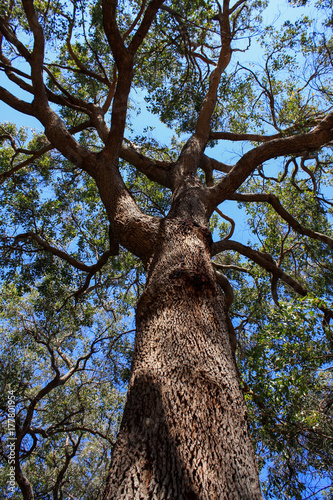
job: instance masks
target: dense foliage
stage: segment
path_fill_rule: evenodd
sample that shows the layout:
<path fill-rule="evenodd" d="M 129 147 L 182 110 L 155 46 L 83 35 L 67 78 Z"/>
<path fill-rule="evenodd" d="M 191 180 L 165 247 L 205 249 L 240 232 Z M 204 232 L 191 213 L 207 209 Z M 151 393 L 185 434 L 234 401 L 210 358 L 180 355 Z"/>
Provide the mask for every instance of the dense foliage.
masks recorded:
<path fill-rule="evenodd" d="M 134 335 L 133 309 L 144 287 L 144 268 L 140 259 L 121 246 L 117 256 L 110 248 L 109 219 L 93 178 L 51 146 L 43 130 L 36 131 L 6 122 L 0 128 L 1 205 L 0 210 L 1 278 L 1 357 L 0 362 L 1 398 L 1 454 L 5 464 L 0 473 L 0 484 L 7 498 L 21 498 L 20 490 L 8 491 L 8 389 L 15 392 L 17 442 L 22 473 L 32 485 L 36 499 L 100 498 L 119 424 L 129 375 Z M 331 498 L 333 494 L 333 426 L 332 317 L 333 280 L 332 181 L 332 140 L 320 148 L 284 155 L 261 164 L 211 217 L 212 238 L 221 244 L 213 259 L 217 274 L 229 280 L 235 294 L 229 312 L 237 335 L 237 359 L 241 383 L 247 401 L 265 498 L 287 499 Z M 271 1 L 239 1 L 230 7 L 232 58 L 221 76 L 206 155 L 199 174 L 208 187 L 219 181 L 243 153 L 270 140 L 308 133 L 332 110 L 333 36 L 332 1 L 283 2 L 284 14 L 277 18 Z M 171 190 L 155 182 L 139 162 L 138 157 L 162 166 L 175 162 L 189 134 L 193 133 L 220 49 L 222 1 L 167 1 L 162 5 L 136 55 L 124 143 L 119 168 L 133 198 L 144 213 L 163 218 L 170 208 Z M 120 73 L 104 32 L 101 1 L 34 2 L 47 47 L 43 70 L 49 101 L 82 147 L 98 153 L 104 144 L 103 128 L 99 128 L 93 110 L 102 109 L 107 123 Z M 28 51 L 32 52 L 35 39 L 20 1 L 6 0 L 0 5 L 0 99 L 25 114 L 30 114 L 21 102 L 31 101 L 32 88 Z M 146 8 L 146 1 L 118 1 L 117 20 L 122 39 L 129 45 Z M 175 133 L 169 145 L 164 144 L 162 123 L 153 131 L 137 114 L 144 105 Z"/>

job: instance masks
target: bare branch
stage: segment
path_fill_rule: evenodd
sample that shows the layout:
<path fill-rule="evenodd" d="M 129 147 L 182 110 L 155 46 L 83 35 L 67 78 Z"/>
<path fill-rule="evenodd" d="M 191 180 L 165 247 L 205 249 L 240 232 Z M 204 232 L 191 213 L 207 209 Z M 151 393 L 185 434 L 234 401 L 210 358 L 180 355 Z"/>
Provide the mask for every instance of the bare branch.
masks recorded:
<path fill-rule="evenodd" d="M 271 281 L 271 294 L 274 302 L 276 306 L 280 307 L 279 304 L 277 289 L 278 277 L 276 276 L 272 276 Z"/>
<path fill-rule="evenodd" d="M 29 500 L 34 498 L 34 494 L 32 486 L 25 475 L 24 475 L 22 470 L 20 466 L 19 460 L 15 460 L 15 478 L 21 490 L 24 500 L 29 498 Z"/>
<path fill-rule="evenodd" d="M 35 101 L 40 105 L 48 105 L 48 102 L 45 89 L 43 78 L 44 47 L 45 42 L 44 39 L 44 34 L 33 5 L 33 0 L 22 0 L 22 4 L 26 14 L 29 25 L 34 37 L 34 45 L 30 60 L 31 74 L 34 89 Z"/>
<path fill-rule="evenodd" d="M 232 50 L 231 49 L 231 36 L 229 20 L 229 1 L 223 1 L 223 11 L 219 15 L 219 20 L 221 32 L 221 38 L 222 46 L 216 67 L 212 72 L 210 76 L 210 83 L 208 91 L 203 102 L 196 126 L 195 134 L 205 146 L 210 136 L 210 126 L 211 118 L 215 108 L 217 97 L 217 92 L 222 73 L 227 67 L 231 59 Z"/>
<path fill-rule="evenodd" d="M 146 175 L 149 179 L 162 185 L 166 187 L 171 188 L 171 174 L 170 176 L 171 163 L 152 160 L 146 156 L 140 153 L 140 151 L 134 147 L 130 147 L 124 143 L 123 144 L 120 151 L 120 157 L 126 161 L 133 165 L 141 172 Z"/>
<path fill-rule="evenodd" d="M 93 343 L 91 344 L 89 352 L 85 355 L 78 358 L 74 366 L 61 376 L 58 374 L 48 383 L 41 389 L 37 393 L 30 402 L 23 425 L 18 434 L 17 439 L 17 446 L 20 447 L 21 442 L 24 437 L 29 431 L 34 412 L 36 407 L 41 400 L 55 388 L 63 385 L 78 371 L 83 371 L 88 361 L 95 352 L 95 344 L 101 341 L 99 339 L 95 339 Z"/>
<path fill-rule="evenodd" d="M 301 124 L 295 124 L 275 134 L 271 135 L 266 135 L 246 133 L 220 132 L 210 132 L 210 139 L 215 140 L 244 141 L 259 142 L 267 142 L 272 140 L 289 136 L 294 134 L 299 131 L 303 132 L 305 127 L 314 127 L 320 122 L 320 118 L 312 118 L 305 122 Z"/>
<path fill-rule="evenodd" d="M 14 167 L 8 171 L 5 172 L 0 175 L 0 185 L 8 178 L 10 177 L 18 171 L 27 166 L 31 164 L 46 153 L 54 149 L 54 147 L 50 144 L 49 144 L 36 151 L 21 151 L 27 154 L 32 156 L 25 160 Z M 83 131 L 91 126 L 91 121 L 89 120 L 77 126 L 69 129 L 69 133 L 74 134 Z"/>
<path fill-rule="evenodd" d="M 248 269 L 244 267 L 235 265 L 233 264 L 222 264 L 215 261 L 211 262 L 216 269 L 226 270 L 234 270 L 239 272 L 243 272 L 248 274 L 252 274 L 252 272 Z"/>
<path fill-rule="evenodd" d="M 26 102 L 18 98 L 12 94 L 4 88 L 0 86 L 0 100 L 1 100 L 8 105 L 14 109 L 15 109 L 20 112 L 31 116 L 35 116 L 35 113 L 32 104 Z"/>
<path fill-rule="evenodd" d="M 117 162 L 123 138 L 126 120 L 128 98 L 131 86 L 133 74 L 134 57 L 146 34 L 153 20 L 158 9 L 164 0 L 152 0 L 148 5 L 142 21 L 131 42 L 128 48 L 125 47 L 123 39 L 120 34 L 116 19 L 116 11 L 117 1 L 113 0 L 102 0 L 104 29 L 106 34 L 119 72 L 118 80 L 113 100 L 112 110 L 111 127 L 105 149 L 110 161 Z"/>
<path fill-rule="evenodd" d="M 230 197 L 254 170 L 262 163 L 272 158 L 292 154 L 298 154 L 307 150 L 309 151 L 317 149 L 332 141 L 333 137 L 333 112 L 330 112 L 319 124 L 308 133 L 301 135 L 296 135 L 279 139 L 275 139 L 250 150 L 249 152 L 245 153 L 228 174 L 217 184 L 213 187 L 207 188 L 211 213 L 221 202 Z"/>
<path fill-rule="evenodd" d="M 202 155 L 201 160 L 199 165 L 205 173 L 206 175 L 206 185 L 209 187 L 215 186 L 214 185 L 213 171 L 216 170 L 220 172 L 226 173 L 230 172 L 233 167 L 231 166 L 218 161 L 205 155 Z"/>
<path fill-rule="evenodd" d="M 123 35 L 122 37 L 123 41 L 129 36 L 137 25 L 143 13 L 146 6 L 146 0 L 143 0 L 139 11 L 136 17 L 129 28 L 128 29 Z"/>
<path fill-rule="evenodd" d="M 75 96 L 65 89 L 63 85 L 62 86 L 48 67 L 44 67 L 45 71 L 53 82 L 56 87 L 60 90 L 63 95 L 61 96 L 51 93 L 47 88 L 46 92 L 47 98 L 51 97 L 51 101 L 60 103 L 82 112 L 90 115 L 97 112 L 99 108 L 93 104 L 83 100 Z"/>
<path fill-rule="evenodd" d="M 14 244 L 16 244 L 20 241 L 24 240 L 31 239 L 35 241 L 45 250 L 49 252 L 67 262 L 72 266 L 79 270 L 90 273 L 95 273 L 102 268 L 102 266 L 106 264 L 108 257 L 112 254 L 108 251 L 104 252 L 96 264 L 89 266 L 79 261 L 70 255 L 63 251 L 51 245 L 38 235 L 32 232 L 28 232 L 16 236 L 14 240 Z"/>
<path fill-rule="evenodd" d="M 244 4 L 246 0 L 239 0 L 233 7 L 229 9 L 229 14 L 231 14 L 236 10 L 238 10 L 236 9 Z"/>
<path fill-rule="evenodd" d="M 223 218 L 229 222 L 231 224 L 231 228 L 229 234 L 222 240 L 226 240 L 231 238 L 234 232 L 235 227 L 235 223 L 234 220 L 225 214 L 218 208 L 216 207 L 215 211 Z"/>
<path fill-rule="evenodd" d="M 67 434 L 66 438 L 65 453 L 65 460 L 57 475 L 55 483 L 52 489 L 54 499 L 59 498 L 59 490 L 65 474 L 69 466 L 71 461 L 76 454 L 80 444 L 83 434 L 80 434 L 76 442 L 75 443 L 71 437 L 72 446 L 72 450 L 73 451 L 69 452 L 69 445 L 68 441 L 71 434 Z"/>
<path fill-rule="evenodd" d="M 158 183 L 163 186 L 171 188 L 170 173 L 170 169 L 173 163 L 150 159 L 150 158 L 142 154 L 139 149 L 127 141 L 129 144 L 123 143 L 120 152 L 120 157 L 129 163 L 134 166 L 151 180 Z M 25 155 L 30 153 L 31 157 L 25 160 L 6 172 L 0 175 L 0 184 L 1 184 L 19 170 L 29 165 L 46 153 L 54 149 L 54 148 L 50 143 L 37 151 L 25 151 Z M 92 120 L 88 120 L 77 126 L 70 128 L 69 133 L 74 134 L 82 131 L 92 126 Z M 220 163 L 214 160 L 213 160 L 212 162 Z"/>
<path fill-rule="evenodd" d="M 223 12 L 221 9 L 217 17 L 220 25 L 220 33 L 222 45 L 216 67 L 211 73 L 209 83 L 209 87 L 203 102 L 196 125 L 195 133 L 189 139 L 183 149 L 177 163 L 177 168 L 174 169 L 173 183 L 175 187 L 185 178 L 190 178 L 196 171 L 199 166 L 201 159 L 203 153 L 210 136 L 210 126 L 211 120 L 217 101 L 217 93 L 222 73 L 227 67 L 231 59 L 232 52 L 231 47 L 231 35 L 229 19 L 229 0 L 224 0 L 223 5 Z"/>
<path fill-rule="evenodd" d="M 49 101 L 84 113 L 90 116 L 98 132 L 100 132 L 101 126 L 101 118 L 107 110 L 88 102 L 78 98 L 70 93 L 61 85 L 47 66 L 52 66 L 51 64 L 43 67 L 57 88 L 61 91 L 62 95 L 58 95 L 51 91 L 45 86 L 44 87 L 45 93 Z M 3 66 L 6 74 L 9 79 L 16 84 L 23 90 L 35 96 L 35 91 L 33 85 L 29 84 L 17 76 L 19 74 L 25 78 L 31 79 L 31 76 L 24 73 L 12 67 L 9 61 L 0 66 Z M 109 94 L 114 91 L 114 86 L 112 82 L 110 85 L 110 90 Z M 32 106 L 30 113 L 37 116 Z M 14 100 L 12 104 L 8 104 L 15 108 Z M 3 99 L 0 92 L 0 98 L 6 102 L 4 97 Z M 13 99 L 17 99 L 14 96 Z M 103 123 L 103 124 L 105 128 L 105 123 Z"/>
<path fill-rule="evenodd" d="M 226 250 L 233 250 L 241 254 L 250 259 L 272 274 L 274 276 L 280 279 L 290 286 L 294 290 L 302 296 L 306 296 L 307 292 L 298 282 L 278 268 L 270 255 L 253 249 L 238 242 L 230 240 L 222 240 L 213 244 L 212 255 L 215 255 Z"/>
<path fill-rule="evenodd" d="M 164 0 L 151 0 L 148 5 L 146 10 L 142 21 L 139 27 L 133 37 L 128 49 L 134 55 L 142 43 L 153 21 L 158 10 L 164 2 Z"/>
<path fill-rule="evenodd" d="M 105 113 L 108 111 L 115 93 L 116 86 L 117 82 L 117 70 L 116 66 L 114 66 L 113 71 L 113 79 L 111 85 L 110 85 L 108 94 L 102 107 L 103 112 Z"/>
<path fill-rule="evenodd" d="M 0 64 L 0 68 L 3 68 L 4 71 L 9 80 L 13 82 L 17 85 L 23 90 L 33 94 L 32 86 L 22 79 L 23 78 L 31 80 L 31 76 L 28 74 L 23 72 L 12 66 L 10 61 L 0 54 L 0 58 L 2 62 Z"/>
<path fill-rule="evenodd" d="M 33 103 L 28 108 L 25 102 L 24 107 L 20 106 L 15 106 L 18 100 L 14 101 L 10 99 L 9 105 L 13 105 L 15 109 L 22 107 L 21 111 L 32 115 L 39 119 L 44 126 L 46 134 L 51 143 L 71 161 L 78 166 L 90 171 L 94 169 L 93 155 L 78 143 L 68 131 L 64 123 L 56 113 L 49 106 L 46 88 L 43 79 L 44 41 L 43 30 L 38 20 L 32 0 L 21 0 L 27 17 L 29 25 L 34 37 L 34 47 L 29 62 L 31 69 L 31 75 L 33 87 L 34 98 Z M 0 93 L 4 101 L 8 100 L 8 96 L 2 90 Z"/>
<path fill-rule="evenodd" d="M 297 233 L 308 236 L 312 238 L 323 242 L 333 248 L 333 239 L 323 234 L 317 232 L 305 227 L 298 222 L 281 204 L 277 196 L 271 193 L 236 193 L 228 197 L 229 200 L 233 200 L 245 202 L 265 202 L 270 204 L 275 210 Z"/>
<path fill-rule="evenodd" d="M 13 45 L 15 46 L 21 56 L 23 56 L 25 60 L 29 62 L 31 59 L 31 54 L 27 48 L 18 40 L 15 34 L 12 30 L 8 25 L 5 19 L 3 19 L 0 15 L 0 31 L 5 38 Z"/>
<path fill-rule="evenodd" d="M 210 139 L 215 140 L 243 141 L 265 142 L 281 137 L 281 134 L 276 134 L 269 136 L 265 136 L 258 134 L 244 133 L 222 132 L 210 132 Z"/>
<path fill-rule="evenodd" d="M 83 424 L 84 425 L 71 425 L 67 427 L 51 426 L 47 429 L 36 427 L 31 427 L 30 432 L 34 434 L 39 434 L 45 438 L 58 434 L 78 431 L 86 432 L 93 435 L 98 436 L 103 439 L 107 440 L 112 445 L 114 444 L 112 440 L 108 435 L 97 430 L 93 429 L 88 426 Z"/>
<path fill-rule="evenodd" d="M 66 42 L 68 51 L 70 55 L 79 69 L 81 73 L 109 86 L 110 87 L 111 86 L 111 82 L 109 80 L 106 76 L 106 74 L 104 77 L 95 72 L 90 70 L 81 62 L 79 58 L 75 53 L 73 48 L 71 44 L 71 39 L 73 28 L 73 23 L 69 24 L 69 29 L 67 38 Z"/>
<path fill-rule="evenodd" d="M 224 293 L 225 297 L 226 307 L 226 311 L 228 311 L 231 306 L 234 299 L 234 296 L 233 289 L 229 281 L 225 275 L 221 272 L 216 269 L 215 270 L 215 275 L 218 283 L 221 287 Z"/>
<path fill-rule="evenodd" d="M 128 61 L 128 52 L 125 46 L 116 21 L 116 14 L 117 0 L 102 0 L 103 21 L 103 25 L 104 29 L 106 35 L 115 61 L 118 68 L 122 68 Z"/>

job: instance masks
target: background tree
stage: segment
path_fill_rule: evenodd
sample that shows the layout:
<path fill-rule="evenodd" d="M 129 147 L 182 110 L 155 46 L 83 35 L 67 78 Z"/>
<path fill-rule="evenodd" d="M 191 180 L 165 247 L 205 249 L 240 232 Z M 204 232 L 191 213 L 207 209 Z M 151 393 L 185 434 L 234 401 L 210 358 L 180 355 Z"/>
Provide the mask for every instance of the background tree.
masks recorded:
<path fill-rule="evenodd" d="M 268 2 L 166 1 L 39 2 L 9 0 L 0 5 L 0 66 L 6 83 L 0 89 L 1 100 L 24 115 L 36 117 L 45 130 L 36 134 L 5 123 L 1 128 L 2 252 L 2 457 L 7 460 L 6 394 L 11 386 L 16 396 L 16 479 L 21 493 L 6 493 L 11 498 L 100 498 L 105 490 L 104 498 L 262 498 L 248 427 L 248 416 L 263 477 L 263 494 L 268 498 L 313 498 L 332 493 L 332 315 L 332 210 L 331 191 L 333 123 L 332 100 L 332 2 L 290 2 L 298 7 L 289 20 L 266 26 L 261 16 Z M 134 130 L 130 90 L 142 89 L 150 110 L 177 133 L 168 146 Z M 223 211 L 229 202 L 238 203 L 253 234 L 247 244 L 234 238 L 236 221 Z M 117 442 L 116 435 L 122 411 L 124 385 L 129 381 L 129 390 Z M 246 49 L 255 43 L 258 55 L 248 62 Z M 136 325 L 128 315 L 136 304 Z M 135 342 L 130 372 L 129 367 L 135 325 Z M 7 463 L 2 473 L 1 482 L 6 485 Z M 229 154 L 230 143 L 242 145 Z"/>

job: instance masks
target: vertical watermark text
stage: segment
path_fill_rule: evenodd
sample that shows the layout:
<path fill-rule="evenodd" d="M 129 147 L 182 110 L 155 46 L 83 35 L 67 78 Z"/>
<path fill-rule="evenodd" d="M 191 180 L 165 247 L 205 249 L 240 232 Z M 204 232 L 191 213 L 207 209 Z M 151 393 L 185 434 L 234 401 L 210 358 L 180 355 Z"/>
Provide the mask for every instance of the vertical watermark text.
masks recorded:
<path fill-rule="evenodd" d="M 15 443 L 16 439 L 15 424 L 15 398 L 13 390 L 9 389 L 7 395 L 7 409 L 8 415 L 7 424 L 8 440 L 7 438 L 8 458 L 9 469 L 8 476 L 8 481 L 7 488 L 9 492 L 14 493 L 16 485 L 15 480 Z"/>

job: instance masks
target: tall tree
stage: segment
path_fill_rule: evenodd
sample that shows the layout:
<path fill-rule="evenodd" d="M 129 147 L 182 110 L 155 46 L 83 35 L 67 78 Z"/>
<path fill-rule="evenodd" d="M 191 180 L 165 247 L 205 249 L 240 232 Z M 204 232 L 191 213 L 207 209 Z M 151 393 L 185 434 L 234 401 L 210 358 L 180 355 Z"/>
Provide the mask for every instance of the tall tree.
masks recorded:
<path fill-rule="evenodd" d="M 331 18 L 324 15 L 332 6 L 330 0 L 318 4 L 318 25 L 315 30 L 309 17 L 283 23 L 277 33 L 272 26 L 263 28 L 261 14 L 267 1 L 133 1 L 55 2 L 7 0 L 0 7 L 0 67 L 7 79 L 7 87 L 0 87 L 0 99 L 15 110 L 38 119 L 45 131 L 24 144 L 23 131 L 3 126 L 2 179 L 10 216 L 9 231 L 2 236 L 5 272 L 14 279 L 34 308 L 34 312 L 7 287 L 7 304 L 20 303 L 21 319 L 11 328 L 14 343 L 23 324 L 22 349 L 26 349 L 32 337 L 50 367 L 41 380 L 51 380 L 36 393 L 23 393 L 16 425 L 16 455 L 33 453 L 40 434 L 55 436 L 64 446 L 63 464 L 52 481 L 52 498 L 61 498 L 63 478 L 82 441 L 94 435 L 113 445 L 113 430 L 85 415 L 88 398 L 85 387 L 96 390 L 90 372 L 104 369 L 103 354 L 116 345 L 127 354 L 116 327 L 116 308 L 111 322 L 107 293 L 119 300 L 120 314 L 127 312 L 127 296 L 119 297 L 114 279 L 125 288 L 127 279 L 133 296 L 140 295 L 136 305 L 135 340 L 127 398 L 104 492 L 104 499 L 162 498 L 262 499 L 244 395 L 261 410 L 261 425 L 252 426 L 266 445 L 278 431 L 277 419 L 291 424 L 279 431 L 284 437 L 284 464 L 292 470 L 293 436 L 301 435 L 315 465 L 315 441 L 304 434 L 310 423 L 301 417 L 293 384 L 299 369 L 304 377 L 301 394 L 315 370 L 330 360 L 331 287 L 333 238 L 326 178 L 331 172 L 331 154 L 333 135 Z M 180 135 L 180 148 L 175 139 L 168 149 L 144 137 L 126 139 L 131 88 L 143 88 L 152 112 Z M 262 246 L 232 241 L 234 221 L 218 207 L 229 199 L 245 205 L 252 228 Z M 243 149 L 233 166 L 209 157 L 210 147 L 221 141 L 243 142 Z M 296 327 L 303 328 L 306 341 L 318 326 L 320 313 L 323 318 L 322 350 L 312 348 L 310 361 L 297 345 Z M 64 404 L 55 389 L 67 383 L 80 394 L 63 420 Z M 25 499 L 34 498 L 34 488 L 17 460 L 14 474 Z M 264 65 L 260 68 L 247 63 L 244 53 L 254 37 Z M 214 211 L 232 226 L 221 225 L 221 241 L 212 242 Z M 271 403 L 283 398 L 290 390 L 292 403 L 284 414 Z M 294 367 L 279 385 L 278 371 L 293 355 Z M 330 383 L 328 378 L 309 387 L 310 401 Z M 274 392 L 263 376 L 266 363 L 272 365 Z M 236 338 L 229 311 L 239 334 L 238 369 L 235 358 Z M 39 298 L 22 285 L 38 281 Z M 322 414 L 330 410 L 330 389 L 326 389 Z M 54 403 L 56 424 L 51 426 L 46 415 Z M 323 416 L 317 440 L 327 432 Z M 302 321 L 310 311 L 316 316 L 303 327 Z M 86 337 L 82 353 L 74 339 Z M 40 428 L 31 427 L 34 413 L 38 414 Z M 46 395 L 50 400 L 42 410 L 38 405 Z M 261 275 L 270 274 L 270 291 Z M 104 389 L 116 392 L 116 380 Z M 43 184 L 52 190 L 51 203 L 49 191 L 39 192 Z M 63 315 L 64 332 L 60 329 L 58 313 Z M 19 268 L 26 271 L 23 277 L 13 272 Z M 96 326 L 93 338 L 86 328 Z M 146 277 L 142 289 L 141 265 Z M 309 297 L 300 304 L 295 296 Z M 33 356 L 26 369 L 33 370 Z M 63 263 L 53 271 L 54 261 Z M 236 282 L 235 304 L 232 285 Z M 240 380 L 240 368 L 247 380 Z M 247 272 L 249 279 L 238 277 Z"/>

